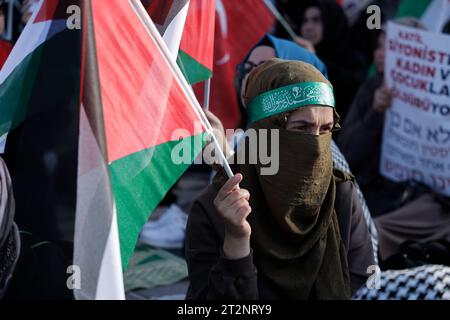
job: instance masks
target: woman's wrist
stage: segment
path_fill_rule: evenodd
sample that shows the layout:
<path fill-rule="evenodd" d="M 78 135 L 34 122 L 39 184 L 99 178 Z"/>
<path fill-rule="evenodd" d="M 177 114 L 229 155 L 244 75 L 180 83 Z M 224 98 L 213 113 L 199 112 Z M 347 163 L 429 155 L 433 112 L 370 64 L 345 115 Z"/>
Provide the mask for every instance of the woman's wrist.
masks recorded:
<path fill-rule="evenodd" d="M 223 253 L 227 259 L 235 260 L 247 257 L 250 253 L 250 237 L 244 236 L 246 237 L 236 237 L 229 235 L 225 234 L 223 246 Z"/>

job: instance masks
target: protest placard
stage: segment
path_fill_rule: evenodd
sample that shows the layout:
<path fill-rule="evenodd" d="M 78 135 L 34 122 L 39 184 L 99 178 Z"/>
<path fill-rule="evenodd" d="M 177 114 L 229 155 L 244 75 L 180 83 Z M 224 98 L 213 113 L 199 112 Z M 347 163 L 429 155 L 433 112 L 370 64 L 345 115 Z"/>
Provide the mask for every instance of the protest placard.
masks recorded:
<path fill-rule="evenodd" d="M 424 184 L 441 194 L 450 196 L 450 36 L 411 28 L 394 23 L 389 23 L 387 28 L 385 70 L 385 78 L 387 86 L 392 94 L 391 108 L 386 112 L 384 127 L 382 153 L 380 165 L 381 173 L 386 177 L 396 182 L 405 181 L 416 181 Z"/>

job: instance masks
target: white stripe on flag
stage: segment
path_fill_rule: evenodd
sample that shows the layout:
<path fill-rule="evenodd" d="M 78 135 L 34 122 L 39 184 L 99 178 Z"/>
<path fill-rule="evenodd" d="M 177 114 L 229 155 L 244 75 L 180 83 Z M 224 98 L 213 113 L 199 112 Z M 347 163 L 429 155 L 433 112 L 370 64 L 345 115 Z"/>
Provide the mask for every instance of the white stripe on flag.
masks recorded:
<path fill-rule="evenodd" d="M 105 299 L 124 300 L 124 289 L 117 221 L 115 207 L 109 177 L 109 169 L 102 155 L 86 114 L 84 105 L 80 107 L 80 124 L 77 192 L 76 217 L 74 249 L 74 264 L 80 269 L 81 287 L 73 291 L 77 300 Z"/>
<path fill-rule="evenodd" d="M 40 10 L 36 10 L 31 17 L 18 40 L 14 46 L 12 51 L 0 72 L 0 84 L 2 84 L 22 61 L 39 46 L 54 35 L 62 31 L 66 28 L 66 20 L 52 20 L 35 23 L 33 23 L 37 15 Z M 49 35 L 50 30 L 52 34 Z"/>
<path fill-rule="evenodd" d="M 125 294 L 122 269 L 118 228 L 116 207 L 114 203 L 113 215 L 110 232 L 101 265 L 97 287 L 96 300 L 125 300 Z"/>
<path fill-rule="evenodd" d="M 189 7 L 190 0 L 178 13 L 170 23 L 164 33 L 163 38 L 171 53 L 174 62 L 177 59 L 180 45 L 184 28 Z"/>

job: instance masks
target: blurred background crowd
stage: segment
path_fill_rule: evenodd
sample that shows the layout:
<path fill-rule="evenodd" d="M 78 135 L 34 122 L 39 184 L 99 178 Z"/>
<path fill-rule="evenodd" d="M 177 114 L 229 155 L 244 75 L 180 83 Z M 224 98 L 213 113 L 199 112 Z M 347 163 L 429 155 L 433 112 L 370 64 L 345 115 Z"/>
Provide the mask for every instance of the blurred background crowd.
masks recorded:
<path fill-rule="evenodd" d="M 230 75 L 235 85 L 233 89 L 238 106 L 236 110 L 227 110 L 227 104 L 211 107 L 211 111 L 218 116 L 226 128 L 246 128 L 247 124 L 243 91 L 249 73 L 262 62 L 274 57 L 285 59 L 306 61 L 316 66 L 333 84 L 342 129 L 334 135 L 335 148 L 334 161 L 336 167 L 340 160 L 350 169 L 360 189 L 367 222 L 382 270 L 406 269 L 427 265 L 450 265 L 450 199 L 417 182 L 409 181 L 398 183 L 386 178 L 379 173 L 385 111 L 389 109 L 392 96 L 384 83 L 386 22 L 394 20 L 401 24 L 423 30 L 430 30 L 417 14 L 400 14 L 405 9 L 407 0 L 364 0 L 360 1 L 332 0 L 276 0 L 274 4 L 297 37 L 294 39 L 279 21 L 274 23 L 263 37 L 245 49 L 245 54 L 234 66 L 234 73 Z M 192 165 L 166 196 L 142 230 L 139 243 L 125 280 L 129 298 L 182 298 L 188 285 L 186 266 L 183 257 L 187 217 L 193 200 L 210 184 L 213 171 L 211 167 L 204 165 Z M 57 208 L 34 208 L 26 203 L 27 196 L 16 195 L 17 209 L 16 222 L 22 233 L 22 251 L 7 297 L 14 298 L 70 298 L 72 294 L 64 287 L 66 274 L 59 271 L 71 262 L 73 230 L 64 225 L 74 226 L 69 216 L 52 214 L 45 223 L 58 225 L 58 232 L 47 226 L 48 233 L 35 234 L 32 230 L 35 219 L 28 219 L 30 211 L 39 210 L 58 211 L 74 205 L 74 199 L 63 196 L 62 191 L 48 196 L 48 202 L 58 196 Z M 39 0 L 0 0 L 0 68 L 4 63 Z M 64 165 L 68 161 L 59 161 L 49 154 L 42 161 L 42 170 L 49 172 L 42 180 L 64 191 L 68 184 Z M 382 29 L 367 28 L 368 5 L 377 5 L 381 10 Z M 23 175 L 32 173 L 15 164 L 15 159 L 6 158 L 13 184 L 26 182 Z M 434 32 L 450 33 L 450 15 L 439 30 Z M 221 32 L 221 18 L 218 10 L 216 33 Z M 216 42 L 215 63 L 219 61 L 220 48 Z M 34 271 L 30 273 L 30 265 L 34 265 Z M 0 245 L 8 242 L 1 239 Z"/>

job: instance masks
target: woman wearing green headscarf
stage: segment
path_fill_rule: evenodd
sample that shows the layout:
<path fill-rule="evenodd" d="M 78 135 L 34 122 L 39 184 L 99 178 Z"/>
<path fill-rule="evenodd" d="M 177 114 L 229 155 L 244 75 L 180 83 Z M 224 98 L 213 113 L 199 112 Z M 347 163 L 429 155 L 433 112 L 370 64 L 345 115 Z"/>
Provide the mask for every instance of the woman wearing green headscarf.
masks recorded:
<path fill-rule="evenodd" d="M 279 164 L 276 174 L 264 175 L 263 163 L 258 155 L 255 165 L 250 161 L 236 161 L 232 168 L 237 174 L 229 180 L 223 171 L 219 171 L 212 186 L 195 201 L 189 217 L 186 240 L 186 256 L 189 270 L 190 284 L 188 299 L 349 299 L 353 290 L 361 286 L 367 278 L 367 268 L 374 264 L 371 241 L 352 182 L 352 177 L 344 172 L 333 170 L 331 147 L 332 130 L 338 127 L 339 117 L 334 108 L 334 97 L 331 84 L 314 66 L 303 62 L 270 59 L 253 70 L 249 76 L 245 90 L 245 98 L 252 130 L 256 132 L 278 130 L 279 140 L 268 134 L 263 142 L 268 150 L 272 150 L 271 146 L 277 143 Z M 249 159 L 250 142 L 247 138 L 238 148 L 235 159 Z"/>

